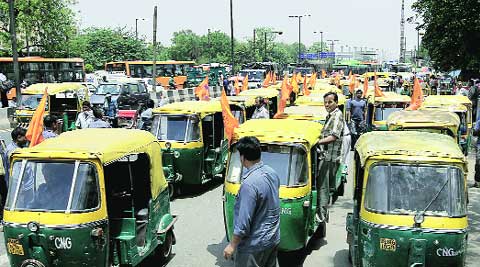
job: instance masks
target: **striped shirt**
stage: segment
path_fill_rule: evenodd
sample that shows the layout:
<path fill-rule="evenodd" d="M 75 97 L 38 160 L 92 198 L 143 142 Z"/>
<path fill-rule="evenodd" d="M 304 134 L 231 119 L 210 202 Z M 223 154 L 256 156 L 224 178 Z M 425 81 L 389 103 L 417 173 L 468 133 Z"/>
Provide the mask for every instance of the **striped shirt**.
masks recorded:
<path fill-rule="evenodd" d="M 337 108 L 327 116 L 326 121 L 321 133 L 322 138 L 325 138 L 329 136 L 334 136 L 337 138 L 335 142 L 330 143 L 325 146 L 327 151 L 325 161 L 336 162 L 340 162 L 341 158 L 342 150 L 342 142 L 344 133 L 345 121 L 342 112 Z"/>

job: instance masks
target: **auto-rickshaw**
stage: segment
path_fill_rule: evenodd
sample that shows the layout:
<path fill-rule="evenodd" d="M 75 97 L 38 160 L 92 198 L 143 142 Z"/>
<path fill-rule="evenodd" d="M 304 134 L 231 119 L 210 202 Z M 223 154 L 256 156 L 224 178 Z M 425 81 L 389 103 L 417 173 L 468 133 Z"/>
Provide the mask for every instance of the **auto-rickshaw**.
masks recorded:
<path fill-rule="evenodd" d="M 319 106 L 324 107 L 324 94 L 325 94 L 330 91 L 315 91 L 315 94 L 312 93 L 311 95 L 307 96 L 300 96 L 295 102 L 296 105 L 301 106 Z M 343 94 L 337 93 L 338 97 L 338 107 L 342 112 L 345 116 L 345 110 L 346 98 Z"/>
<path fill-rule="evenodd" d="M 461 123 L 460 130 L 460 144 L 465 155 L 468 155 L 469 148 L 471 144 L 472 140 L 472 130 L 473 126 L 472 117 L 472 106 L 471 102 L 468 98 L 464 96 L 450 95 L 433 95 L 426 97 L 420 109 L 441 109 L 456 113 L 460 118 Z"/>
<path fill-rule="evenodd" d="M 27 127 L 44 93 L 47 88 L 48 96 L 45 115 L 51 114 L 63 119 L 63 126 L 61 130 L 65 132 L 76 128 L 75 124 L 78 114 L 82 111 L 81 108 L 83 101 L 89 100 L 88 88 L 81 84 L 77 83 L 36 83 L 22 90 L 22 97 L 21 104 L 16 108 L 15 117 L 20 126 Z"/>
<path fill-rule="evenodd" d="M 356 144 L 354 170 L 353 212 L 347 215 L 347 240 L 350 258 L 353 266 L 429 266 L 441 267 L 464 266 L 466 256 L 468 223 L 467 218 L 467 189 L 466 184 L 467 170 L 467 161 L 456 143 L 451 137 L 441 134 L 411 131 L 403 131 L 397 132 L 386 131 L 382 132 L 373 132 L 362 135 Z"/>
<path fill-rule="evenodd" d="M 369 104 L 369 112 L 370 116 L 368 116 L 369 122 L 369 128 L 375 131 L 378 130 L 382 131 L 386 131 L 387 127 L 386 122 L 391 113 L 397 111 L 405 109 L 411 102 L 411 98 L 405 95 L 401 95 L 393 92 L 383 92 L 384 96 L 382 97 L 377 96 L 372 99 L 375 101 L 370 101 L 369 103 L 373 102 L 373 106 Z"/>
<path fill-rule="evenodd" d="M 325 108 L 321 106 L 300 105 L 298 106 L 290 106 L 285 108 L 283 113 L 279 115 L 279 119 L 286 119 L 305 120 L 312 121 L 324 124 L 328 113 Z"/>
<path fill-rule="evenodd" d="M 386 123 L 389 131 L 421 131 L 444 134 L 452 137 L 457 142 L 459 142 L 459 136 L 460 118 L 454 113 L 442 110 L 427 110 L 423 109 L 421 110 L 402 110 L 391 113 Z"/>
<path fill-rule="evenodd" d="M 318 168 L 320 161 L 320 146 L 318 142 L 320 138 L 321 124 L 315 122 L 285 119 L 287 120 L 249 120 L 236 129 L 230 150 L 224 188 L 223 207 L 225 228 L 227 239 L 231 239 L 233 231 L 233 212 L 236 196 L 241 185 L 242 167 L 239 154 L 236 148 L 236 141 L 245 136 L 256 136 L 260 141 L 262 148 L 262 161 L 276 171 L 280 179 L 280 188 L 279 193 L 281 201 L 280 224 L 280 230 L 281 238 L 278 250 L 287 251 L 293 251 L 303 248 L 311 236 L 316 233 L 320 237 L 324 237 L 326 232 L 326 221 L 320 222 L 315 220 L 317 200 L 317 191 L 314 185 L 316 175 L 318 175 Z M 331 186 L 338 186 L 333 182 Z"/>
<path fill-rule="evenodd" d="M 262 97 L 266 102 L 266 108 L 269 110 L 270 116 L 271 119 L 277 112 L 279 103 L 280 103 L 280 93 L 279 91 L 275 89 L 262 88 L 260 89 L 251 89 L 240 92 L 239 96 Z"/>
<path fill-rule="evenodd" d="M 163 166 L 168 169 L 167 181 L 169 182 L 170 190 L 172 194 L 179 194 L 182 187 L 191 186 L 189 187 L 198 186 L 204 184 L 211 180 L 216 176 L 223 173 L 225 169 L 225 163 L 228 152 L 228 143 L 224 134 L 222 111 L 220 101 L 213 100 L 211 101 L 188 101 L 171 103 L 153 110 L 153 120 L 151 132 L 161 143 L 163 154 Z"/>
<path fill-rule="evenodd" d="M 150 133 L 139 130 L 115 129 L 86 129 L 68 132 L 47 140 L 32 148 L 17 150 L 12 154 L 12 159 L 9 192 L 4 212 L 4 235 L 10 266 L 30 266 L 34 267 L 53 266 L 137 266 L 149 257 L 163 261 L 170 256 L 172 246 L 175 242 L 173 226 L 177 218 L 171 215 L 167 182 L 164 177 L 161 159 L 161 148 L 159 143 Z"/>

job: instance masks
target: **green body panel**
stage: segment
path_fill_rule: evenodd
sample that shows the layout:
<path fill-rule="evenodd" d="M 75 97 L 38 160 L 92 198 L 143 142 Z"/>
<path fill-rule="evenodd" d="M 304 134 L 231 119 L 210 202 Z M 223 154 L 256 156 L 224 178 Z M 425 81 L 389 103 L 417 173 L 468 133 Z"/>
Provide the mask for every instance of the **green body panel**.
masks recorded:
<path fill-rule="evenodd" d="M 156 248 L 164 242 L 166 233 L 158 234 L 158 230 L 165 230 L 172 226 L 173 218 L 170 214 L 170 207 L 168 190 L 163 190 L 155 200 L 150 201 L 148 219 L 142 222 L 131 217 L 117 218 L 90 223 L 79 226 L 50 228 L 42 225 L 37 233 L 31 233 L 24 225 L 20 226 L 6 224 L 4 228 L 5 243 L 12 238 L 17 240 L 22 245 L 25 255 L 21 256 L 8 254 L 11 266 L 20 266 L 25 259 L 34 259 L 42 262 L 47 266 L 108 266 L 117 264 L 136 266 L 153 253 Z M 92 230 L 103 229 L 103 235 L 99 237 L 92 236 Z M 145 238 L 137 238 L 141 232 Z"/>
<path fill-rule="evenodd" d="M 280 242 L 278 249 L 282 251 L 293 251 L 303 248 L 306 244 L 309 238 L 314 232 L 318 225 L 314 223 L 315 209 L 314 201 L 316 202 L 315 194 L 308 194 L 307 196 L 293 199 L 281 199 L 280 234 L 281 235 Z M 224 213 L 224 220 L 227 238 L 230 241 L 233 234 L 233 226 L 234 208 L 236 196 L 233 194 L 226 192 L 225 195 L 223 211 Z M 310 205 L 304 207 L 304 201 L 310 201 Z"/>
<path fill-rule="evenodd" d="M 4 230 L 4 234 L 6 245 L 10 239 L 18 240 L 18 243 L 23 246 L 24 255 L 14 255 L 7 253 L 11 266 L 21 266 L 22 262 L 27 259 L 34 259 L 41 262 L 46 266 L 106 266 L 108 251 L 108 238 L 109 234 L 108 230 L 107 221 L 84 226 L 74 229 L 57 229 L 41 226 L 38 232 L 34 233 L 30 232 L 26 226 L 15 226 L 5 225 Z M 91 237 L 91 230 L 99 228 L 103 229 L 104 233 L 103 237 Z"/>
<path fill-rule="evenodd" d="M 376 226 L 362 221 L 359 223 L 351 220 L 347 226 L 353 235 L 355 247 L 352 254 L 354 266 L 385 266 L 394 267 L 406 266 L 447 267 L 464 266 L 467 244 L 467 234 L 463 230 L 455 233 L 437 232 L 430 231 L 427 229 L 400 229 L 393 227 Z M 385 246 L 386 239 L 390 245 L 394 239 L 395 246 Z"/>
<path fill-rule="evenodd" d="M 202 184 L 203 160 L 203 146 L 202 148 L 180 149 L 171 149 L 180 153 L 180 155 L 178 158 L 174 158 L 173 163 L 175 172 L 176 172 L 182 175 L 181 184 L 197 185 Z"/>

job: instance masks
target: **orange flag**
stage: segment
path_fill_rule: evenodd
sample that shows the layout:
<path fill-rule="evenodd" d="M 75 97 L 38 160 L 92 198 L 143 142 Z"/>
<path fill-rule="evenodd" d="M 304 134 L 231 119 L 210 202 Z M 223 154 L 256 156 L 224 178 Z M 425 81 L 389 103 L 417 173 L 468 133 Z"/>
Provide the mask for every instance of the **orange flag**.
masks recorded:
<path fill-rule="evenodd" d="M 364 88 L 362 97 L 365 98 L 367 96 L 368 90 L 368 77 L 365 73 L 364 85 L 363 83 Z"/>
<path fill-rule="evenodd" d="M 269 71 L 266 75 L 266 76 L 263 82 L 263 87 L 265 88 L 269 86 L 271 81 L 271 74 Z"/>
<path fill-rule="evenodd" d="M 288 84 L 288 79 L 289 78 L 285 77 L 282 82 L 281 93 L 281 97 L 280 102 L 277 113 L 274 116 L 274 118 L 279 118 L 284 112 L 286 105 L 288 98 L 289 100 L 290 92 Z"/>
<path fill-rule="evenodd" d="M 376 72 L 375 71 L 374 81 L 375 97 L 383 97 L 385 96 L 382 91 L 378 85 L 377 80 Z"/>
<path fill-rule="evenodd" d="M 322 73 L 321 76 L 323 80 L 326 76 L 326 71 L 323 69 L 321 71 Z"/>
<path fill-rule="evenodd" d="M 412 94 L 410 106 L 406 109 L 409 110 L 416 110 L 422 105 L 423 101 L 423 92 L 421 87 L 417 78 L 415 78 L 414 83 L 413 92 Z"/>
<path fill-rule="evenodd" d="M 236 95 L 239 95 L 240 93 L 240 88 L 238 79 L 238 75 L 235 79 L 234 87 L 236 92 Z"/>
<path fill-rule="evenodd" d="M 355 88 L 359 88 L 360 86 L 360 81 L 357 79 L 355 79 Z"/>
<path fill-rule="evenodd" d="M 272 83 L 275 85 L 277 82 L 276 74 L 274 73 L 272 73 Z"/>
<path fill-rule="evenodd" d="M 302 80 L 302 76 L 301 72 L 298 72 L 296 76 L 297 82 L 297 84 L 301 82 Z"/>
<path fill-rule="evenodd" d="M 242 91 L 244 91 L 248 90 L 248 73 L 243 80 L 242 83 Z"/>
<path fill-rule="evenodd" d="M 195 88 L 195 93 L 197 97 L 198 97 L 200 101 L 207 100 L 209 100 L 209 89 L 208 80 L 208 76 L 206 76 L 204 80 Z"/>
<path fill-rule="evenodd" d="M 299 90 L 299 86 L 297 80 L 297 75 L 293 74 L 295 75 L 292 75 L 291 81 L 290 83 L 292 86 L 293 93 L 294 92 L 298 94 Z"/>
<path fill-rule="evenodd" d="M 349 79 L 350 81 L 349 86 L 349 90 L 351 94 L 354 94 L 355 86 L 355 78 L 350 71 Z"/>
<path fill-rule="evenodd" d="M 45 108 L 48 95 L 48 89 L 46 88 L 38 106 L 37 107 L 30 122 L 26 135 L 27 140 L 31 141 L 29 147 L 32 147 L 44 141 L 43 134 L 42 134 L 44 129 L 43 125 L 43 121 L 45 112 Z"/>
<path fill-rule="evenodd" d="M 235 118 L 231 112 L 228 100 L 226 94 L 224 90 L 222 90 L 220 102 L 221 102 L 222 111 L 222 115 L 224 124 L 224 128 L 226 136 L 229 142 L 230 145 L 232 140 L 233 137 L 234 129 L 239 127 L 239 123 L 237 119 Z"/>
<path fill-rule="evenodd" d="M 308 87 L 309 87 L 308 83 L 307 82 L 307 75 L 305 74 L 303 85 L 304 89 L 304 95 L 309 96 L 311 93 Z"/>
<path fill-rule="evenodd" d="M 341 75 L 339 74 L 338 73 L 335 77 L 335 85 L 338 87 L 340 85 L 340 81 Z"/>
<path fill-rule="evenodd" d="M 315 71 L 310 78 L 309 83 L 310 87 L 313 89 L 315 89 L 316 81 L 317 77 L 317 73 Z"/>

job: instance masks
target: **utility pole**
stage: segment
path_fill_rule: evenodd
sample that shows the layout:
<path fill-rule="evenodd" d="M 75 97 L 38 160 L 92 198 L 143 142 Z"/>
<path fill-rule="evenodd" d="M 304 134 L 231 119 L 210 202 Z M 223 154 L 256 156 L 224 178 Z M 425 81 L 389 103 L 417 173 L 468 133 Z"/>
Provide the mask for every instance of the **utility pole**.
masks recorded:
<path fill-rule="evenodd" d="M 152 88 L 153 86 L 153 92 L 156 92 L 156 87 L 157 79 L 156 81 L 157 71 L 156 67 L 157 47 L 156 39 L 157 33 L 157 6 L 154 7 L 153 20 L 153 68 L 152 73 L 153 79 L 153 83 Z"/>
<path fill-rule="evenodd" d="M 406 43 L 405 38 L 405 26 L 404 7 L 404 0 L 402 0 L 401 11 L 400 31 L 400 54 L 399 61 L 400 63 L 404 63 L 405 61 L 405 48 Z"/>
<path fill-rule="evenodd" d="M 234 71 L 234 36 L 233 19 L 233 0 L 230 0 L 230 18 L 231 42 L 231 60 L 232 70 L 232 74 L 233 76 L 235 72 Z"/>
<path fill-rule="evenodd" d="M 256 30 L 254 27 L 253 32 L 253 51 L 255 54 L 256 39 Z"/>
<path fill-rule="evenodd" d="M 266 62 L 267 60 L 267 33 L 270 33 L 282 35 L 284 33 L 281 31 L 267 31 L 267 29 L 264 33 L 264 54 L 263 61 Z"/>
<path fill-rule="evenodd" d="M 10 31 L 12 47 L 13 59 L 14 77 L 16 89 L 17 106 L 21 106 L 21 97 L 22 99 L 20 84 L 20 78 L 19 67 L 18 56 L 17 45 L 15 19 L 14 0 L 9 0 L 9 5 L 10 27 Z"/>
<path fill-rule="evenodd" d="M 335 46 L 334 48 L 335 45 L 335 42 L 339 42 L 339 40 L 327 40 L 327 42 L 330 42 L 330 50 L 332 51 L 329 51 L 335 53 L 335 48 L 334 50 Z M 335 55 L 332 59 L 332 62 L 335 63 Z"/>
<path fill-rule="evenodd" d="M 211 49 L 210 36 L 211 30 L 209 27 L 208 31 L 207 38 L 208 49 L 207 47 L 208 51 L 208 62 L 210 65 L 211 61 Z"/>
<path fill-rule="evenodd" d="M 138 21 L 140 20 L 144 21 L 146 19 L 142 18 L 136 18 L 135 21 L 135 32 L 136 40 L 138 40 Z"/>
<path fill-rule="evenodd" d="M 305 14 L 307 15 L 290 15 L 287 17 L 292 18 L 298 18 L 298 26 L 299 30 L 298 41 L 298 54 L 297 63 L 300 63 L 301 47 L 301 18 L 304 17 L 308 17 L 312 16 L 309 14 Z"/>

